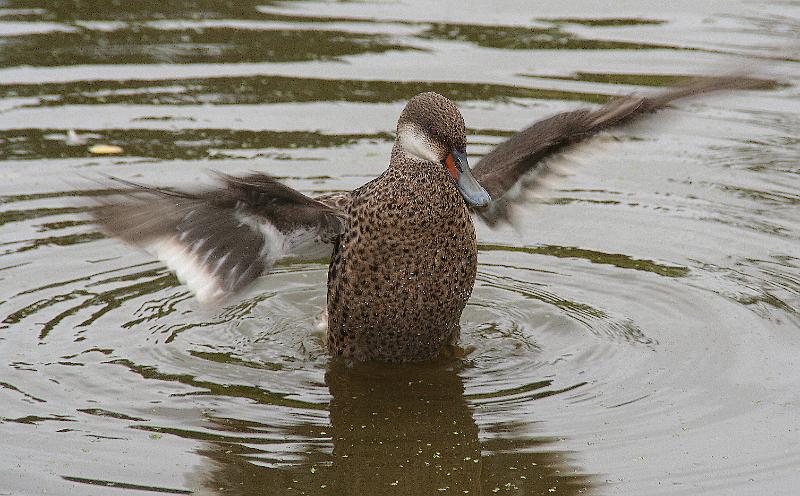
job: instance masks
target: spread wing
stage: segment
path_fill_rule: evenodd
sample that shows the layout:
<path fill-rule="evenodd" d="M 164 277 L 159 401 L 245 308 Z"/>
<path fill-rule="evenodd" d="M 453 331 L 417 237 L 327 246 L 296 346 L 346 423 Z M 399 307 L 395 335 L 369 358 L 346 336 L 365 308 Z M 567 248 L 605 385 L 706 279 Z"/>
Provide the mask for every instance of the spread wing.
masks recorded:
<path fill-rule="evenodd" d="M 558 173 L 558 169 L 547 160 L 571 148 L 604 130 L 630 123 L 666 106 L 672 101 L 714 92 L 761 88 L 775 83 L 770 81 L 739 76 L 722 76 L 702 79 L 684 86 L 675 88 L 647 97 L 633 95 L 617 99 L 598 109 L 582 109 L 558 114 L 534 124 L 496 147 L 472 169 L 473 174 L 494 200 L 488 207 L 475 213 L 490 225 L 510 220 L 510 208 L 521 195 L 510 194 L 512 189 L 524 194 L 545 188 L 549 176 Z"/>
<path fill-rule="evenodd" d="M 243 289 L 280 259 L 285 257 L 315 259 L 330 256 L 336 238 L 344 232 L 347 219 L 335 202 L 322 202 L 306 196 L 266 175 L 260 174 L 238 177 L 220 175 L 222 188 L 191 192 L 178 192 L 141 186 L 130 183 L 93 210 L 94 219 L 108 233 L 128 243 L 142 248 L 163 262 L 203 302 L 219 301 Z"/>

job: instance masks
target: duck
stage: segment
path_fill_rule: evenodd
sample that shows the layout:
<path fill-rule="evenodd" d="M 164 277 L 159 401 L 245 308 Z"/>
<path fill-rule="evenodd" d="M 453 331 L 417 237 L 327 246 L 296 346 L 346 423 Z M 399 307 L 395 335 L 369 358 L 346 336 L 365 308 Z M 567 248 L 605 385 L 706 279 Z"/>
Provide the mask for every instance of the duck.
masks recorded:
<path fill-rule="evenodd" d="M 219 303 L 246 289 L 282 259 L 329 260 L 327 287 L 327 346 L 331 355 L 354 361 L 405 362 L 430 360 L 459 340 L 459 320 L 475 284 L 478 262 L 475 217 L 491 227 L 519 221 L 518 206 L 531 194 L 547 186 L 552 175 L 558 175 L 557 158 L 597 134 L 635 121 L 666 107 L 675 100 L 716 92 L 751 89 L 760 85 L 760 80 L 734 75 L 705 78 L 648 96 L 630 95 L 617 98 L 598 108 L 582 108 L 554 115 L 535 123 L 495 147 L 472 168 L 468 164 L 465 121 L 456 104 L 441 94 L 428 92 L 412 97 L 400 114 L 388 167 L 380 176 L 351 191 L 308 196 L 262 172 L 239 176 L 218 173 L 219 186 L 193 190 L 174 190 L 125 182 L 92 210 L 95 222 L 109 235 L 140 248 L 165 263 L 202 303 Z"/>

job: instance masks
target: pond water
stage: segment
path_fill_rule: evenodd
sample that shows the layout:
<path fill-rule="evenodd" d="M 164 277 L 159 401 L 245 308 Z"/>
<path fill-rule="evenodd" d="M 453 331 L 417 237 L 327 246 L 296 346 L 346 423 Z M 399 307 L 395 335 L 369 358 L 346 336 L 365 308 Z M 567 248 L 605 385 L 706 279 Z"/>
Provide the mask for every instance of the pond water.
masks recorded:
<path fill-rule="evenodd" d="M 800 94 L 800 1 L 686 2 L 549 2 L 387 2 L 62 2 L 0 1 L 0 440 L 0 495 L 94 494 L 795 494 L 800 476 Z M 462 318 L 464 357 L 404 366 L 342 364 L 329 358 L 314 321 L 325 304 L 325 263 L 284 264 L 241 299 L 221 308 L 202 308 L 161 264 L 98 233 L 85 213 L 90 195 L 103 193 L 103 174 L 174 188 L 209 183 L 208 170 L 268 172 L 307 194 L 353 189 L 386 168 L 396 120 L 407 98 L 432 89 L 456 100 L 466 117 L 472 163 L 516 130 L 553 113 L 607 101 L 613 95 L 652 91 L 686 77 L 748 65 L 783 82 L 773 88 L 677 104 L 649 121 L 602 138 L 574 159 L 582 163 L 543 200 L 524 205 L 521 225 L 494 230 L 479 225 L 480 259 L 477 286 Z M 124 152 L 108 157 L 87 152 L 95 144 L 118 145 Z"/>

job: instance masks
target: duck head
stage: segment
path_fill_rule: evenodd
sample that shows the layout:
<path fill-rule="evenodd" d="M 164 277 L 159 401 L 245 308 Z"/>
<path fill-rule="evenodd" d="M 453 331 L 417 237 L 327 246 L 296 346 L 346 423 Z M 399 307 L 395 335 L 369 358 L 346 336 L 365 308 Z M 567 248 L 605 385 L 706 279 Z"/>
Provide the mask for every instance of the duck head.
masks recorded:
<path fill-rule="evenodd" d="M 420 161 L 429 162 L 432 166 L 445 168 L 468 205 L 475 207 L 485 207 L 492 201 L 488 193 L 473 176 L 467 161 L 465 127 L 462 115 L 453 102 L 438 93 L 426 92 L 416 96 L 408 102 L 399 119 L 397 129 L 397 141 L 401 149 L 408 157 Z"/>

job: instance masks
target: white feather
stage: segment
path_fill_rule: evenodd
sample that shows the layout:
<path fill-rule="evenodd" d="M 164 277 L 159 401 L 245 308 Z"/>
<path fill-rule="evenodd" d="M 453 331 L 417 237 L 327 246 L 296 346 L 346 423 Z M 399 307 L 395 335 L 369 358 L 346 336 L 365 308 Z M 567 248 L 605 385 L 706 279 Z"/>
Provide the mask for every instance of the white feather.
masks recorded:
<path fill-rule="evenodd" d="M 220 270 L 229 258 L 231 253 L 219 253 L 219 248 L 200 250 L 208 241 L 206 237 L 190 244 L 184 241 L 187 237 L 177 235 L 162 238 L 143 247 L 149 252 L 164 263 L 170 270 L 174 272 L 181 283 L 185 284 L 201 303 L 208 303 L 220 301 L 226 296 L 226 290 L 222 287 L 223 275 Z M 248 215 L 239 215 L 239 222 L 261 232 L 265 239 L 260 254 L 268 268 L 281 258 L 292 257 L 314 259 L 330 257 L 333 246 L 329 243 L 324 243 L 315 229 L 299 229 L 286 233 L 281 232 L 274 225 L 262 218 Z M 229 273 L 235 272 L 239 268 L 238 263 Z M 211 263 L 215 253 L 221 256 Z M 241 277 L 248 271 L 242 271 Z M 233 287 L 239 282 L 233 281 Z"/>
<path fill-rule="evenodd" d="M 243 214 L 238 214 L 239 221 L 261 232 L 266 241 L 261 254 L 268 266 L 283 258 L 292 257 L 311 259 L 318 259 L 331 256 L 333 248 L 332 244 L 323 242 L 317 230 L 313 229 L 297 229 L 284 234 L 268 221 L 262 218 Z"/>
<path fill-rule="evenodd" d="M 203 304 L 220 300 L 224 295 L 224 290 L 219 284 L 219 280 L 210 272 L 202 259 L 185 245 L 180 242 L 177 235 L 148 244 L 145 249 L 159 259 L 171 270 L 176 274 L 177 278 L 189 288 Z"/>

